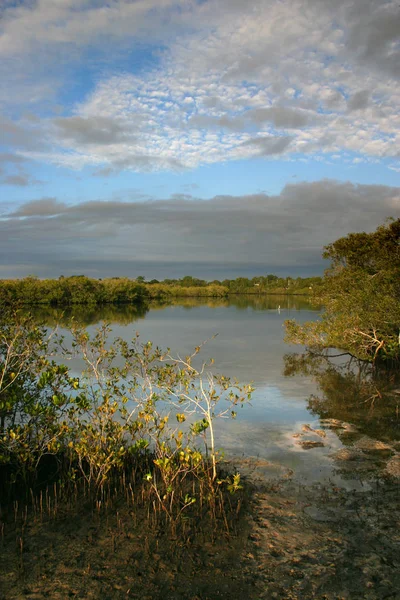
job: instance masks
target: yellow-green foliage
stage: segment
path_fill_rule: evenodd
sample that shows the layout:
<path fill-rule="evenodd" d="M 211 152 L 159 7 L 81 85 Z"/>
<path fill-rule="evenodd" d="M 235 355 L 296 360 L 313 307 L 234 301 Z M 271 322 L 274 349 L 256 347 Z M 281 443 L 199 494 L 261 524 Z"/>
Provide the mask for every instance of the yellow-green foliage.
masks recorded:
<path fill-rule="evenodd" d="M 60 306 L 105 304 L 110 303 L 140 303 L 146 300 L 146 289 L 135 280 L 124 278 L 114 278 L 102 280 L 93 279 L 83 276 L 61 277 L 57 280 L 49 279 L 41 280 L 35 277 L 28 277 L 23 279 L 9 280 L 0 280 L 0 301 L 9 306 L 15 306 L 16 304 Z"/>
<path fill-rule="evenodd" d="M 161 283 L 157 284 L 147 284 L 146 288 L 148 295 L 151 299 L 157 299 L 183 297 L 226 297 L 228 294 L 228 288 L 221 285 L 209 285 L 202 287 L 199 286 L 195 287 L 185 287 L 176 285 L 164 284 Z"/>
<path fill-rule="evenodd" d="M 33 306 L 70 307 L 77 305 L 92 307 L 110 304 L 120 305 L 131 304 L 136 306 L 145 305 L 147 300 L 190 297 L 224 298 L 230 295 L 300 294 L 309 295 L 320 285 L 320 277 L 303 279 L 281 278 L 271 275 L 249 279 L 241 277 L 233 280 L 229 280 L 208 282 L 187 276 L 178 280 L 170 280 L 145 282 L 143 276 L 136 279 L 116 277 L 99 280 L 81 275 L 42 280 L 32 275 L 22 279 L 0 280 L 0 302 L 8 306 L 24 305 Z"/>
<path fill-rule="evenodd" d="M 153 347 L 152 342 L 142 343 L 136 338 L 130 344 L 121 339 L 109 340 L 109 329 L 105 324 L 91 337 L 85 329 L 75 326 L 71 330 L 73 344 L 65 348 L 64 340 L 37 327 L 31 318 L 15 313 L 3 313 L 0 329 L 0 466 L 6 464 L 10 478 L 8 484 L 18 481 L 33 485 L 40 464 L 48 454 L 55 457 L 66 481 L 85 480 L 91 488 L 101 490 L 113 473 L 123 472 L 128 464 L 141 471 L 146 466 L 145 480 L 157 502 L 170 519 L 174 519 L 197 500 L 181 483 L 189 476 L 197 480 L 199 489 L 205 485 L 215 489 L 219 456 L 215 446 L 214 419 L 219 416 L 235 416 L 235 408 L 248 400 L 252 392 L 251 386 L 241 386 L 225 377 L 212 374 L 198 358 L 200 346 L 190 356 L 174 358 L 169 352 Z M 59 360 L 67 361 L 73 357 L 83 360 L 85 368 L 78 378 Z M 228 491 L 238 489 L 238 479 L 224 483 Z M 57 356 L 58 362 L 54 362 L 51 356 Z"/>

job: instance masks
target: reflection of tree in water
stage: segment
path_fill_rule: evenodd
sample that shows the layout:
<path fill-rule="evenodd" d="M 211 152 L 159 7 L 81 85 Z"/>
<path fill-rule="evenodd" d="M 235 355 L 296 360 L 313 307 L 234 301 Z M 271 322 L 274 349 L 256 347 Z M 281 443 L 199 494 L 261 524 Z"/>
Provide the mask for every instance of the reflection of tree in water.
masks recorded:
<path fill-rule="evenodd" d="M 199 307 L 204 306 L 211 308 L 229 307 L 229 302 L 228 298 L 210 297 L 199 298 L 195 297 L 183 297 L 181 298 L 168 298 L 161 300 L 154 300 L 150 302 L 150 306 L 151 310 L 161 310 L 173 306 L 177 306 L 189 310 Z"/>
<path fill-rule="evenodd" d="M 353 358 L 334 364 L 335 359 L 325 356 L 306 353 L 304 354 L 290 354 L 285 356 L 285 375 L 289 376 L 297 374 L 312 375 L 318 383 L 320 394 L 311 396 L 308 400 L 308 407 L 310 411 L 321 419 L 335 419 L 353 424 L 362 434 L 381 440 L 394 440 L 399 438 L 400 412 L 400 390 L 396 389 L 400 382 L 400 371 L 391 371 L 374 368 L 368 363 Z"/>
<path fill-rule="evenodd" d="M 353 358 L 335 364 L 336 358 L 306 353 L 301 355 L 291 354 L 285 356 L 285 376 L 300 374 L 314 376 L 319 388 L 319 393 L 308 397 L 308 408 L 310 412 L 319 417 L 322 428 L 333 430 L 345 447 L 333 455 L 339 473 L 345 478 L 363 478 L 375 477 L 378 473 L 400 478 L 400 410 L 400 376 L 399 372 L 374 368 L 371 364 Z"/>
<path fill-rule="evenodd" d="M 68 327 L 73 319 L 77 324 L 84 326 L 94 325 L 103 321 L 122 325 L 126 325 L 139 319 L 144 318 L 149 309 L 147 305 L 119 304 L 107 304 L 103 305 L 77 305 L 63 309 L 47 307 L 32 307 L 30 312 L 36 320 L 50 326 L 54 326 L 59 325 Z"/>
<path fill-rule="evenodd" d="M 234 307 L 239 310 L 251 309 L 256 311 L 271 310 L 278 310 L 278 306 L 283 310 L 298 310 L 315 308 L 308 297 L 292 296 L 281 296 L 277 295 L 265 296 L 238 295 L 227 298 L 206 297 L 202 298 L 187 297 L 167 299 L 160 301 L 152 301 L 148 304 L 121 304 L 85 305 L 79 304 L 63 308 L 56 308 L 48 306 L 36 306 L 30 307 L 29 311 L 38 321 L 50 326 L 60 325 L 68 326 L 73 318 L 81 326 L 94 325 L 102 321 L 124 325 L 145 317 L 149 310 L 163 310 L 171 306 L 178 306 L 188 310 L 204 306 L 209 308 Z"/>
<path fill-rule="evenodd" d="M 283 310 L 314 310 L 320 307 L 313 305 L 310 298 L 306 296 L 282 295 L 259 295 L 241 294 L 239 295 L 231 295 L 227 297 L 186 297 L 169 299 L 165 299 L 161 301 L 154 301 L 150 303 L 153 310 L 159 310 L 171 306 L 178 306 L 189 309 L 205 306 L 212 308 L 228 307 L 231 306 L 239 310 L 244 310 L 251 309 L 256 311 L 273 310 L 278 310 L 278 306 Z"/>
<path fill-rule="evenodd" d="M 312 304 L 310 297 L 305 296 L 283 295 L 260 295 L 258 296 L 242 295 L 236 296 L 229 296 L 229 304 L 239 309 L 245 309 L 250 307 L 254 310 L 277 310 L 279 306 L 283 310 L 306 310 L 319 308 Z"/>

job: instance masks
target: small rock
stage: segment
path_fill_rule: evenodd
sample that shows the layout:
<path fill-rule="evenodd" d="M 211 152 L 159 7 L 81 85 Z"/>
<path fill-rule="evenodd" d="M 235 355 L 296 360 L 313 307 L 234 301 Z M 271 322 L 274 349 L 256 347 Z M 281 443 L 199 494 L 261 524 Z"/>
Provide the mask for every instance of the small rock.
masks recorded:
<path fill-rule="evenodd" d="M 315 434 L 319 436 L 320 437 L 326 437 L 326 432 L 320 429 L 315 429 L 311 428 L 308 424 L 304 424 L 302 427 L 302 431 L 305 432 Z M 296 435 L 299 436 L 299 434 Z"/>
<path fill-rule="evenodd" d="M 385 473 L 394 478 L 399 479 L 400 479 L 400 455 L 395 455 L 387 462 L 385 470 Z"/>
<path fill-rule="evenodd" d="M 321 426 L 328 428 L 334 429 L 339 428 L 343 428 L 343 422 L 337 419 L 329 418 L 325 418 L 327 419 L 322 419 L 320 420 Z"/>
<path fill-rule="evenodd" d="M 362 455 L 360 452 L 353 449 L 345 448 L 343 448 L 338 451 L 332 455 L 333 458 L 337 460 L 346 461 L 353 461 L 362 459 Z"/>
<path fill-rule="evenodd" d="M 307 424 L 304 424 L 302 427 L 302 431 L 306 432 L 310 432 L 314 430 Z"/>
<path fill-rule="evenodd" d="M 314 432 L 316 434 L 320 437 L 321 437 L 325 438 L 326 436 L 326 432 L 320 429 L 315 429 Z"/>
<path fill-rule="evenodd" d="M 332 418 L 327 418 L 325 419 L 321 419 L 320 422 L 321 426 L 325 428 L 332 429 L 342 429 L 346 431 L 347 432 L 355 432 L 357 431 L 357 427 L 350 423 L 336 419 Z"/>
<path fill-rule="evenodd" d="M 383 442 L 364 436 L 354 443 L 354 447 L 362 450 L 366 452 L 373 452 L 390 451 L 392 450 L 391 446 Z"/>
<path fill-rule="evenodd" d="M 309 449 L 319 447 L 324 447 L 324 443 L 320 441 L 305 440 L 297 442 L 303 449 Z"/>

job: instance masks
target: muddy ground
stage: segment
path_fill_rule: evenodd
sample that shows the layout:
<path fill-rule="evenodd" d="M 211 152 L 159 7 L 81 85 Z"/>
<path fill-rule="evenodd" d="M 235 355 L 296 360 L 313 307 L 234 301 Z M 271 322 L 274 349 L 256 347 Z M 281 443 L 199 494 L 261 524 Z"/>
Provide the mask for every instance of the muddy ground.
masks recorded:
<path fill-rule="evenodd" d="M 331 486 L 304 486 L 290 482 L 278 481 L 259 486 L 253 497 L 253 511 L 251 527 L 251 537 L 257 549 L 254 553 L 253 568 L 259 575 L 256 598 L 301 599 L 361 599 L 400 599 L 400 496 L 398 483 L 388 481 L 371 483 L 371 490 L 363 492 L 350 492 Z"/>
<path fill-rule="evenodd" d="M 174 600 L 251 599 L 400 599 L 400 500 L 398 480 L 388 478 L 368 484 L 368 491 L 349 491 L 325 485 L 305 486 L 295 482 L 284 470 L 270 468 L 266 462 L 249 459 L 239 465 L 247 481 L 250 498 L 228 534 L 222 525 L 217 532 L 199 530 L 188 523 L 183 542 L 170 532 L 144 526 L 146 518 L 122 502 L 105 512 L 80 507 L 72 514 L 59 508 L 56 518 L 43 515 L 25 518 L 21 507 L 7 519 L 4 514 L 0 545 L 0 596 L 2 600 L 51 598 L 55 600 L 71 598 L 112 600 L 129 598 Z"/>

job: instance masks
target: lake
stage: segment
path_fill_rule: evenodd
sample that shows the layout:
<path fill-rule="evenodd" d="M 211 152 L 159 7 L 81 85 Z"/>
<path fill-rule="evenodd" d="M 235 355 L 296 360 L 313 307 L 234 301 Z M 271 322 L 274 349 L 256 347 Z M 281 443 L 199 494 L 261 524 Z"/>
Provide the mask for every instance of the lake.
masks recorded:
<path fill-rule="evenodd" d="M 215 359 L 214 369 L 218 373 L 237 378 L 241 383 L 252 383 L 256 389 L 250 404 L 238 409 L 237 418 L 220 420 L 216 425 L 217 443 L 229 457 L 256 457 L 284 467 L 288 474 L 302 481 L 310 482 L 331 480 L 334 484 L 355 487 L 363 486 L 360 476 L 339 469 L 332 457 L 345 447 L 342 436 L 338 434 L 336 429 L 324 426 L 316 412 L 309 409 L 309 399 L 318 397 L 319 389 L 314 377 L 307 375 L 284 376 L 284 355 L 292 352 L 301 353 L 302 348 L 284 343 L 284 320 L 294 318 L 300 322 L 316 319 L 319 313 L 305 297 L 250 297 L 240 296 L 227 299 L 183 299 L 172 304 L 153 304 L 148 311 L 138 311 L 133 307 L 110 307 L 90 309 L 80 307 L 74 310 L 77 317 L 92 330 L 104 319 L 112 323 L 112 336 L 130 340 L 138 333 L 142 342 L 150 340 L 162 348 L 170 348 L 173 355 L 189 355 L 197 345 L 205 342 L 201 352 L 202 360 Z M 48 321 L 58 320 L 54 312 L 38 311 L 38 316 Z M 78 361 L 72 361 L 71 368 L 76 372 L 82 368 Z M 320 437 L 311 431 L 307 439 L 307 426 L 322 433 Z M 314 440 L 307 449 L 300 443 L 306 439 Z M 329 414 L 330 417 L 343 418 L 340 414 Z"/>

